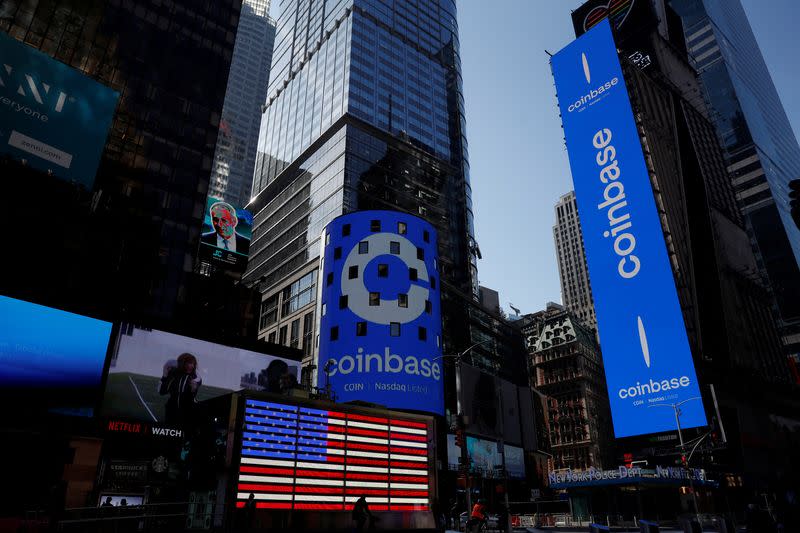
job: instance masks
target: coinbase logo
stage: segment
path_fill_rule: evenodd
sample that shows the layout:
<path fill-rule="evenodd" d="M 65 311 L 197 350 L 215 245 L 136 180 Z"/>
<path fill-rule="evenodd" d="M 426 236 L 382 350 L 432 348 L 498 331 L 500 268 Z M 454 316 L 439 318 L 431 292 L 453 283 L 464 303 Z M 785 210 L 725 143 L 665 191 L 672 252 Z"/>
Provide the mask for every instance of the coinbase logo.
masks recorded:
<path fill-rule="evenodd" d="M 369 236 L 355 245 L 349 253 L 343 265 L 341 287 L 342 295 L 347 297 L 350 310 L 363 319 L 373 323 L 387 325 L 393 323 L 404 324 L 414 321 L 424 312 L 429 295 L 429 288 L 420 284 L 422 282 L 428 285 L 429 277 L 425 262 L 417 257 L 417 247 L 404 237 L 395 234 L 379 233 Z M 409 271 L 417 271 L 416 279 L 411 283 L 402 303 L 398 298 L 388 299 L 380 298 L 378 302 L 370 299 L 370 292 L 365 285 L 365 275 L 350 279 L 348 274 L 354 267 L 356 272 L 366 272 L 369 264 L 374 260 L 389 255 L 399 258 L 408 267 Z"/>
<path fill-rule="evenodd" d="M 337 217 L 325 229 L 325 243 L 322 254 L 322 275 L 320 279 L 318 387 L 329 386 L 340 401 L 360 400 L 397 408 L 413 409 L 437 413 L 443 413 L 441 321 L 440 286 L 437 270 L 438 249 L 435 228 L 426 221 L 408 213 L 389 211 L 360 211 Z"/>

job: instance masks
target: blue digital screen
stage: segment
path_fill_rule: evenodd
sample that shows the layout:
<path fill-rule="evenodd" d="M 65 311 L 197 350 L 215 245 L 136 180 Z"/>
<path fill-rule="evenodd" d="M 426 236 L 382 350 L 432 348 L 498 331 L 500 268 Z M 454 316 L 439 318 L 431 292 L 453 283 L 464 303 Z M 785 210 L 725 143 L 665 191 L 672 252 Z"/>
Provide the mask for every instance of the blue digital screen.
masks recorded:
<path fill-rule="evenodd" d="M 688 400 L 680 406 L 680 424 L 686 428 L 706 425 L 706 419 L 701 399 L 699 387 L 651 184 L 610 26 L 606 19 L 552 57 L 552 66 L 564 128 L 593 293 L 615 433 L 618 438 L 677 429 L 675 415 L 669 406 Z"/>
<path fill-rule="evenodd" d="M 95 389 L 100 386 L 112 327 L 111 323 L 7 297 L 0 295 L 0 389 L 46 390 L 54 392 L 65 389 Z M 69 397 L 55 397 L 53 401 L 69 403 Z"/>
<path fill-rule="evenodd" d="M 442 378 L 440 289 L 437 266 L 437 237 L 432 225 L 413 215 L 389 211 L 361 211 L 339 217 L 330 223 L 323 233 L 325 241 L 320 279 L 320 337 L 317 373 L 319 387 L 330 386 L 339 401 L 359 400 L 391 407 L 442 414 L 444 407 Z"/>
<path fill-rule="evenodd" d="M 117 103 L 119 93 L 93 80 L 82 73 L 13 38 L 0 31 L 0 53 L 4 67 L 0 71 L 0 152 L 9 154 L 18 159 L 25 159 L 32 167 L 52 172 L 55 176 L 82 184 L 88 189 L 92 186 Z"/>

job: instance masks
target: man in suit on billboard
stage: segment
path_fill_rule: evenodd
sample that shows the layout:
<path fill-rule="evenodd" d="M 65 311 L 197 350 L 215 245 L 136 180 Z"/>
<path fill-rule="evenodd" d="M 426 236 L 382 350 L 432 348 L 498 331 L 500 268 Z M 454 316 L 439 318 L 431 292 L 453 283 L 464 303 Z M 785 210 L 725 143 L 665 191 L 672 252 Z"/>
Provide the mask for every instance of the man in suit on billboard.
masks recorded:
<path fill-rule="evenodd" d="M 215 231 L 201 235 L 201 242 L 224 250 L 248 255 L 251 240 L 235 232 L 238 221 L 235 209 L 231 204 L 219 201 L 213 204 L 210 208 L 210 214 L 213 226 Z"/>

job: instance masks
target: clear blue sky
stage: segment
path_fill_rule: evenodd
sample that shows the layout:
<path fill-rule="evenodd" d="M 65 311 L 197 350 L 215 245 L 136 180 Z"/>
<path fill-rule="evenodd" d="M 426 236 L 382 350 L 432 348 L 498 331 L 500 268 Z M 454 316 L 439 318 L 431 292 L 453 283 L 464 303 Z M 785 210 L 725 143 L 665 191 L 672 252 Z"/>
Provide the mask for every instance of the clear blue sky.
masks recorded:
<path fill-rule="evenodd" d="M 570 13 L 583 0 L 496 0 L 490 3 L 483 0 L 461 0 L 459 4 L 459 24 L 476 234 L 484 259 L 478 263 L 480 283 L 500 292 L 501 304 L 506 310 L 509 301 L 526 313 L 541 310 L 548 301 L 560 302 L 560 287 L 552 230 L 555 201 L 572 187 L 553 83 L 545 50 L 557 51 L 574 39 Z M 800 101 L 788 96 L 800 93 L 800 68 L 796 58 L 796 20 L 800 12 L 798 0 L 742 0 L 757 39 L 796 134 L 800 128 Z"/>

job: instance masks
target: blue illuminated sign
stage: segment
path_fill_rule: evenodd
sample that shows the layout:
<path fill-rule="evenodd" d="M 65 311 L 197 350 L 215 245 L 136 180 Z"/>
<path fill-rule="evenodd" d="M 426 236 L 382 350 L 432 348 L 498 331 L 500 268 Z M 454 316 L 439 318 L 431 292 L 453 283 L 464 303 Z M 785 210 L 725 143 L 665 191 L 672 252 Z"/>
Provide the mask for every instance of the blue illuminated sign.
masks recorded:
<path fill-rule="evenodd" d="M 88 188 L 92 187 L 100 158 L 117 103 L 119 93 L 89 78 L 80 72 L 13 38 L 0 31 L 0 54 L 3 66 L 0 70 L 0 152 L 9 154 L 18 159 L 25 159 L 32 167 L 51 172 L 56 176 L 77 182 Z"/>
<path fill-rule="evenodd" d="M 112 327 L 111 323 L 7 297 L 0 295 L 0 389 L 15 389 L 46 390 L 54 394 L 65 389 L 75 389 L 96 387 L 100 385 Z"/>
<path fill-rule="evenodd" d="M 701 395 L 649 176 L 610 26 L 606 19 L 551 58 L 572 172 L 597 317 L 615 433 L 618 438 L 676 429 L 675 414 L 667 405 L 688 401 L 681 405 L 680 423 L 685 428 L 706 425 L 702 400 L 690 400 Z M 658 403 L 666 408 L 648 409 Z"/>
<path fill-rule="evenodd" d="M 319 387 L 330 385 L 340 401 L 360 400 L 390 407 L 444 414 L 441 353 L 440 289 L 437 268 L 437 238 L 433 226 L 414 215 L 389 211 L 361 211 L 338 217 L 325 228 L 319 303 L 320 327 L 319 358 L 317 370 Z"/>

